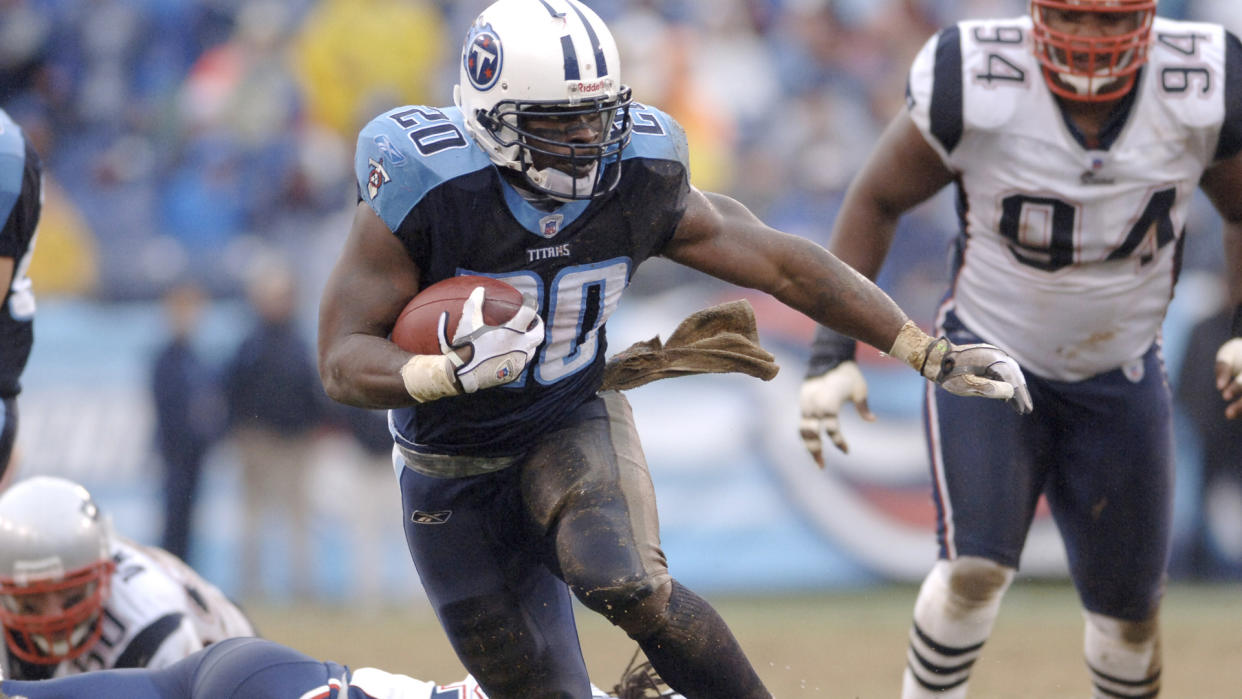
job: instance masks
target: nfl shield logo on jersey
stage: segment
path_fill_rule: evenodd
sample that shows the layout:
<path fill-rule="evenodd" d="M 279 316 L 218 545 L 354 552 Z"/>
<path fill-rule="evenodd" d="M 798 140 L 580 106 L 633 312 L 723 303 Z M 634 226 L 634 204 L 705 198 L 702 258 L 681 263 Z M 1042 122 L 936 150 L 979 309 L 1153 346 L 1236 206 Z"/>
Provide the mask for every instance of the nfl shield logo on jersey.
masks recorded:
<path fill-rule="evenodd" d="M 539 219 L 539 231 L 542 236 L 549 239 L 556 236 L 561 226 L 564 216 L 561 214 L 552 214 Z"/>

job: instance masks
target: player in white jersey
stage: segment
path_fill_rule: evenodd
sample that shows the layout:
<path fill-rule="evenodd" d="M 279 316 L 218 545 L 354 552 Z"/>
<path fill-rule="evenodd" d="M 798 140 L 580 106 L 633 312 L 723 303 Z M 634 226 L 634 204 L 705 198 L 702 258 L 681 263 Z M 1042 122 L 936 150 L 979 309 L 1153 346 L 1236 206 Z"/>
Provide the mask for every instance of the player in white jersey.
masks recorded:
<path fill-rule="evenodd" d="M 488 698 L 473 676 L 444 686 L 371 667 L 352 669 L 330 661 L 321 661 L 273 641 L 256 638 L 238 638 L 222 641 L 164 668 L 123 671 L 106 671 L 41 681 L 8 680 L 0 683 L 0 699 L 475 699 Z M 649 664 L 632 664 L 611 694 L 591 684 L 589 699 L 684 699 L 651 672 Z"/>
<path fill-rule="evenodd" d="M 185 563 L 161 549 L 143 546 L 112 533 L 108 519 L 102 515 L 86 489 L 66 479 L 40 476 L 20 481 L 0 495 L 0 618 L 6 642 L 0 649 L 5 677 L 32 680 L 73 675 L 103 669 L 167 666 L 217 641 L 236 636 L 254 636 L 249 619 L 217 588 L 203 579 Z"/>
<path fill-rule="evenodd" d="M 1177 277 L 1189 201 L 1200 186 L 1222 216 L 1234 303 L 1242 297 L 1242 44 L 1220 26 L 1158 19 L 1155 0 L 1032 0 L 1028 17 L 962 22 L 933 37 L 915 60 L 909 77 L 907 110 L 896 117 L 846 195 L 829 249 L 872 279 L 880 270 L 901 214 L 953 182 L 957 186 L 961 230 L 956 241 L 953 282 L 937 317 L 938 330 L 955 343 L 981 341 L 1003 348 L 1023 365 L 1036 411 L 1025 417 L 929 389 L 925 402 L 940 554 L 915 603 L 902 696 L 961 697 L 1013 577 L 1039 497 L 1045 496 L 1066 545 L 1070 571 L 1085 611 L 1085 655 L 1095 696 L 1150 697 L 1159 693 L 1161 665 L 1158 616 L 1169 546 L 1173 460 L 1170 397 L 1159 349 L 1159 333 Z M 837 416 L 843 403 L 853 401 L 866 419 L 866 385 L 853 359 L 854 343 L 821 329 L 802 391 L 802 437 L 822 465 L 821 432 L 845 450 Z M 1221 349 L 1218 382 L 1235 417 L 1242 412 L 1242 340 L 1234 338 Z"/>

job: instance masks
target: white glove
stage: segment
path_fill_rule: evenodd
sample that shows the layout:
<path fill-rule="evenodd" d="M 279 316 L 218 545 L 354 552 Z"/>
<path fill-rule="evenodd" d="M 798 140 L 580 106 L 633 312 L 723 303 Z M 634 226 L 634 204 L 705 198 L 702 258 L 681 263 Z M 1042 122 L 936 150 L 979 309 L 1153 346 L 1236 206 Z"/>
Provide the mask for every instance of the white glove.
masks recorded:
<path fill-rule="evenodd" d="M 802 385 L 800 393 L 801 418 L 799 424 L 800 434 L 805 446 L 820 467 L 824 467 L 823 447 L 820 433 L 826 432 L 833 444 L 843 453 L 848 453 L 848 445 L 841 432 L 838 416 L 843 404 L 847 401 L 854 403 L 858 413 L 864 420 L 872 421 L 876 419 L 869 409 L 867 401 L 867 384 L 855 361 L 844 361 L 824 374 L 806 379 Z"/>
<path fill-rule="evenodd" d="M 889 354 L 905 361 L 925 377 L 957 395 L 1002 399 L 1020 414 L 1029 414 L 1033 408 L 1026 382 L 1018 363 L 1002 350 L 992 345 L 981 343 L 956 346 L 946 338 L 933 339 L 908 320 L 899 333 Z"/>
<path fill-rule="evenodd" d="M 518 378 L 544 340 L 544 323 L 536 312 L 533 299 L 526 299 L 522 306 L 510 320 L 499 326 L 485 325 L 482 310 L 485 298 L 485 289 L 481 286 L 475 288 L 463 305 L 462 313 L 451 343 L 446 340 L 448 312 L 441 313 L 438 329 L 440 348 L 454 365 L 456 375 L 466 393 L 506 384 Z M 463 361 L 455 351 L 468 345 L 472 347 L 473 353 L 469 361 Z"/>
<path fill-rule="evenodd" d="M 1242 338 L 1232 338 L 1224 343 L 1219 349 L 1216 355 L 1215 362 L 1216 388 L 1221 392 L 1223 398 L 1231 403 L 1226 407 L 1226 417 L 1232 420 L 1242 415 Z"/>

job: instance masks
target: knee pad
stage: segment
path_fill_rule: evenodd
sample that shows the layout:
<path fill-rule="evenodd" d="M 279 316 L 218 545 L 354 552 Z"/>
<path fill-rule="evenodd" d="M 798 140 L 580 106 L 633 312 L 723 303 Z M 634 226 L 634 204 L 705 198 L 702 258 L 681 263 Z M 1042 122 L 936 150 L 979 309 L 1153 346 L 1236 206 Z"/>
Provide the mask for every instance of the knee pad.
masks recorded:
<path fill-rule="evenodd" d="M 1151 697 L 1159 693 L 1162 662 L 1158 620 L 1156 615 L 1141 621 L 1129 621 L 1085 611 L 1084 653 L 1093 685 L 1094 696 L 1119 697 Z"/>
<path fill-rule="evenodd" d="M 571 586 L 575 596 L 588 608 L 600 614 L 632 637 L 643 637 L 654 632 L 664 625 L 667 619 L 669 601 L 672 589 L 671 578 L 664 576 L 662 580 L 648 577 L 625 581 L 620 584 L 587 587 L 577 584 Z"/>
<path fill-rule="evenodd" d="M 936 563 L 920 588 L 915 613 L 916 624 L 923 618 L 930 628 L 924 627 L 925 632 L 936 633 L 939 620 L 952 625 L 970 624 L 987 621 L 987 629 L 980 638 L 985 638 L 998 611 L 1000 601 L 1014 577 L 1015 570 L 981 557 L 965 556 L 950 561 L 942 559 Z"/>
<path fill-rule="evenodd" d="M 1000 600 L 1014 578 L 1015 570 L 985 558 L 972 556 L 963 556 L 951 561 L 939 561 L 933 569 L 934 575 L 939 569 L 939 575 L 944 576 L 954 604 L 964 609 L 974 609 L 994 604 Z"/>

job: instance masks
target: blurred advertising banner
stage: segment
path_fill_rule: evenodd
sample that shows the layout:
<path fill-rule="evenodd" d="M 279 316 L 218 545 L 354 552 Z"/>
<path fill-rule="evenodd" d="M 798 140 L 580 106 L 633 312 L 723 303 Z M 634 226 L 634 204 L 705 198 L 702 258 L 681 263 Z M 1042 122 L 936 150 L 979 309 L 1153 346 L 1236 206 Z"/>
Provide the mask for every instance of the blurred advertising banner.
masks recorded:
<path fill-rule="evenodd" d="M 852 450 L 847 457 L 829 447 L 827 468 L 818 470 L 797 436 L 797 396 L 805 364 L 805 333 L 756 302 L 763 342 L 776 356 L 782 372 L 770 383 L 740 375 L 695 376 L 655 382 L 629 391 L 657 493 L 664 545 L 674 575 L 698 589 L 746 594 L 793 592 L 921 579 L 936 556 L 929 472 L 921 425 L 922 378 L 876 353 L 860 354 L 877 422 L 863 422 L 849 406 L 841 418 Z M 36 346 L 20 398 L 19 477 L 43 472 L 71 477 L 90 487 L 124 533 L 147 544 L 159 541 L 161 481 L 158 459 L 153 452 L 153 414 L 149 385 L 150 363 L 164 333 L 157 304 L 99 305 L 61 302 L 41 305 L 36 326 Z M 327 431 L 319 441 L 311 471 L 319 560 L 345 561 L 344 565 L 320 565 L 316 589 L 332 597 L 419 594 L 401 535 L 398 497 L 387 459 L 368 456 L 342 432 Z M 237 538 L 252 535 L 237 527 L 238 487 L 235 458 L 226 439 L 209 457 L 196 508 L 192 564 L 227 589 L 233 584 Z M 1219 533 L 1207 532 L 1197 499 L 1195 436 L 1179 421 L 1178 486 L 1175 521 L 1175 567 L 1191 546 L 1210 536 L 1217 564 L 1236 565 L 1242 555 L 1227 523 L 1242 521 L 1242 500 L 1236 491 L 1214 493 Z M 657 334 L 666 337 L 686 314 L 724 299 L 667 293 L 630 299 L 610 323 L 610 353 Z M 1063 577 L 1066 565 L 1056 527 L 1042 508 L 1030 534 L 1020 570 L 1022 576 Z M 205 356 L 224 357 L 244 330 L 237 307 L 217 303 L 206 322 Z M 274 551 L 280 549 L 280 525 L 260 535 Z M 286 583 L 279 566 L 268 577 L 272 591 Z"/>

